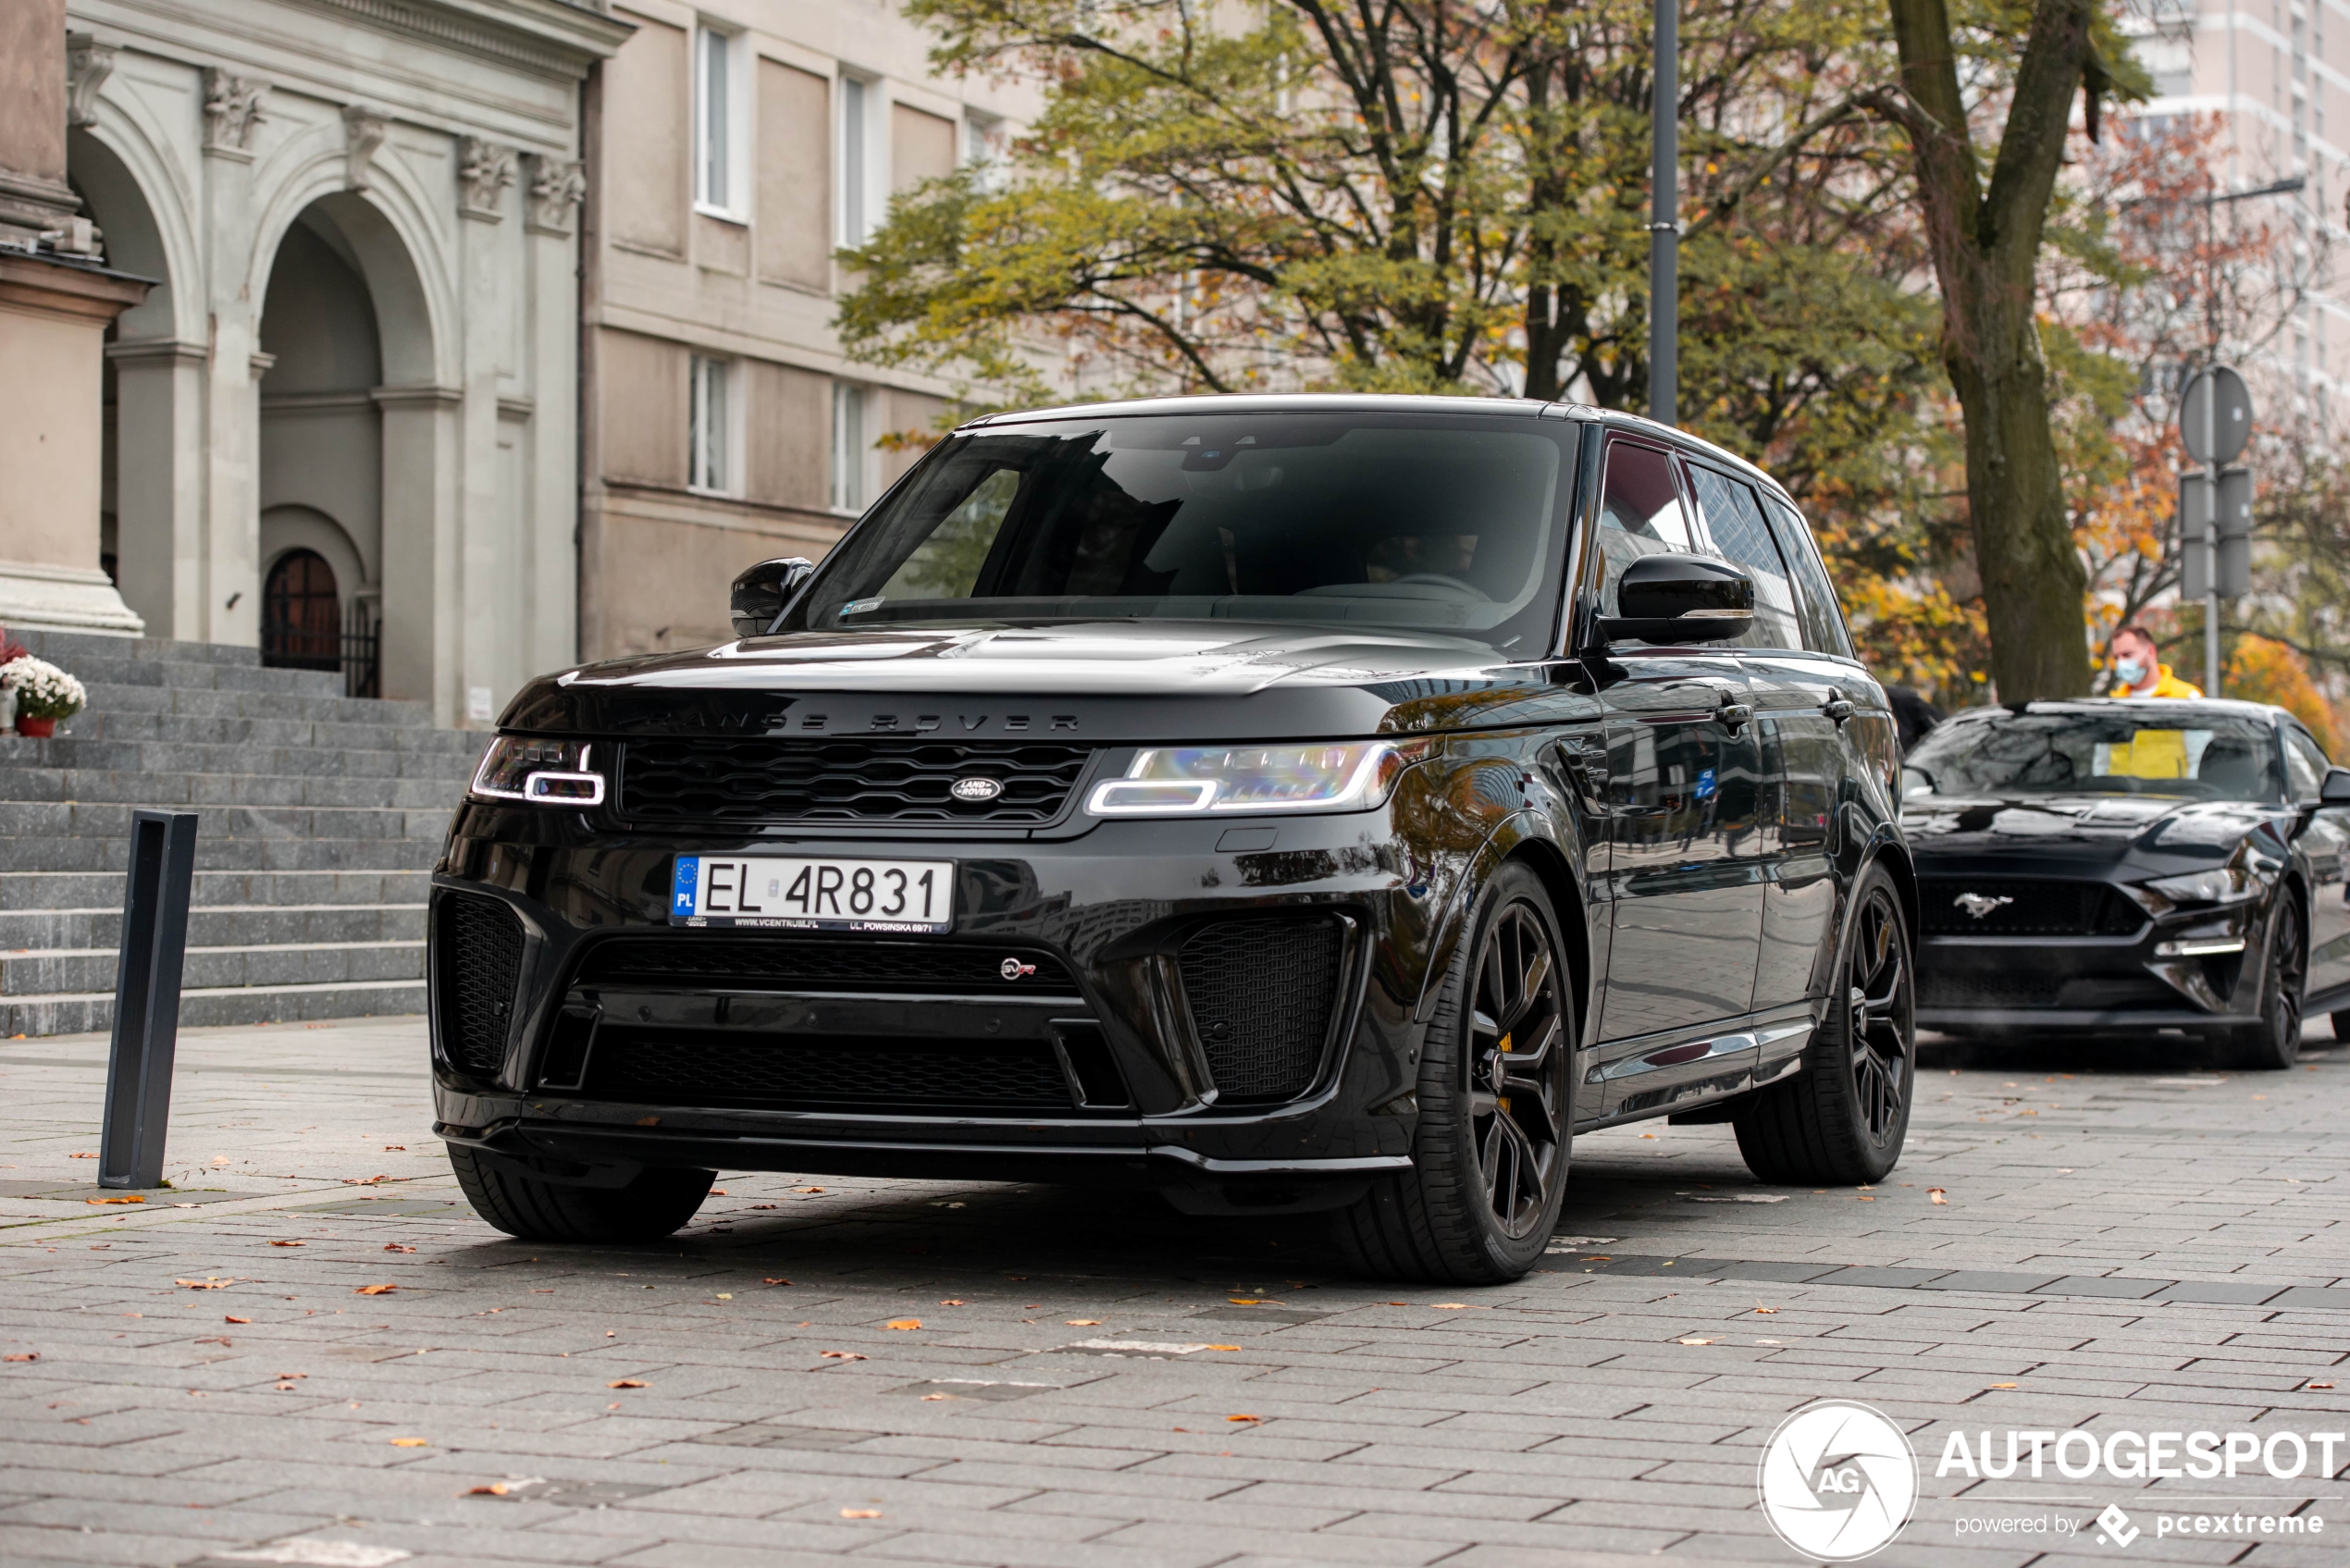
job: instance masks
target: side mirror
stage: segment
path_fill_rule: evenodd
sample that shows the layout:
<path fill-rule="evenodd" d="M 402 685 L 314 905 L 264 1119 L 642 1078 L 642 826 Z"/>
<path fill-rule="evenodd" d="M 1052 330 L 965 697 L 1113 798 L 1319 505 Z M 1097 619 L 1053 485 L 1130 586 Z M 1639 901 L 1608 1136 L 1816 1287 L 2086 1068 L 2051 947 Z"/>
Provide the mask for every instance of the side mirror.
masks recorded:
<path fill-rule="evenodd" d="M 730 599 L 732 624 L 737 636 L 747 637 L 765 635 L 773 630 L 798 592 L 814 572 L 814 563 L 804 557 L 769 559 L 749 568 L 734 579 Z"/>
<path fill-rule="evenodd" d="M 1618 615 L 1599 619 L 1601 633 L 1609 639 L 1633 638 L 1654 643 L 1710 642 L 1737 637 L 1749 629 L 1753 616 L 1754 590 L 1750 578 L 1741 569 L 1719 558 L 1682 552 L 1669 552 L 1642 556 L 1627 565 L 1617 583 Z"/>
<path fill-rule="evenodd" d="M 2350 806 L 2350 768 L 2335 766 L 2330 767 L 2320 784 L 2319 804 L 2323 806 Z"/>

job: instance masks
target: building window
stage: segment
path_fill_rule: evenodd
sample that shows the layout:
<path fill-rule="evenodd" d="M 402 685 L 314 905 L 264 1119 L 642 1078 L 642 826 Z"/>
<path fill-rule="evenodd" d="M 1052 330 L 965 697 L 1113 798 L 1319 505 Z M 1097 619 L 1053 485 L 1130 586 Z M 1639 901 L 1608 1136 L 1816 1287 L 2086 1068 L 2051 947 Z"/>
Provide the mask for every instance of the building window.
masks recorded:
<path fill-rule="evenodd" d="M 831 469 L 831 504 L 836 512 L 861 512 L 868 501 L 867 467 L 871 443 L 867 436 L 868 389 L 846 383 L 834 384 L 833 436 Z"/>
<path fill-rule="evenodd" d="M 869 215 L 871 84 L 859 78 L 845 76 L 840 80 L 839 175 L 841 242 L 846 245 L 861 245 L 869 234 Z"/>
<path fill-rule="evenodd" d="M 727 360 L 697 355 L 691 360 L 689 429 L 689 488 L 717 493 L 730 493 L 735 488 L 733 364 Z"/>
<path fill-rule="evenodd" d="M 1000 191 L 1005 185 L 1007 142 L 1004 121 L 993 117 L 973 113 L 966 120 L 964 164 L 973 171 L 975 181 L 981 190 Z"/>
<path fill-rule="evenodd" d="M 736 218 L 743 210 L 744 156 L 748 147 L 745 120 L 746 96 L 739 89 L 744 49 L 738 37 L 707 25 L 699 30 L 696 63 L 696 151 L 695 202 L 700 210 Z"/>

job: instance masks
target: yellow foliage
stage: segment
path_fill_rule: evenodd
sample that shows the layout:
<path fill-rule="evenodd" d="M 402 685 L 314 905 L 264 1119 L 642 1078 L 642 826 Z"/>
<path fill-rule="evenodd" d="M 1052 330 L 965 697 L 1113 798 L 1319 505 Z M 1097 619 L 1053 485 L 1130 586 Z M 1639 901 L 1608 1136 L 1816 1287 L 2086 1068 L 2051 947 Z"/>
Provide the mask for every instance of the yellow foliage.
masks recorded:
<path fill-rule="evenodd" d="M 2233 699 L 2270 703 L 2282 707 L 2303 722 L 2331 756 L 2341 750 L 2335 717 L 2330 703 L 2313 682 L 2300 655 L 2284 644 L 2253 635 L 2238 636 L 2223 673 L 2223 695 Z"/>

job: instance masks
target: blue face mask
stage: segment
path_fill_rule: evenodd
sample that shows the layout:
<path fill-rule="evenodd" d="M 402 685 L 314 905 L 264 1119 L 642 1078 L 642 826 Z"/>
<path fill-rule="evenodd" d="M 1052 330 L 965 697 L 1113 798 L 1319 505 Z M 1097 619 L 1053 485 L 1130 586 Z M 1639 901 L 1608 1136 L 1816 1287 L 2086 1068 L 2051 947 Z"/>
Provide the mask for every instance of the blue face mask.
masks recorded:
<path fill-rule="evenodd" d="M 2138 659 L 2123 658 L 2116 660 L 2114 670 L 2121 685 L 2134 688 L 2145 683 L 2150 673 L 2146 661 Z"/>

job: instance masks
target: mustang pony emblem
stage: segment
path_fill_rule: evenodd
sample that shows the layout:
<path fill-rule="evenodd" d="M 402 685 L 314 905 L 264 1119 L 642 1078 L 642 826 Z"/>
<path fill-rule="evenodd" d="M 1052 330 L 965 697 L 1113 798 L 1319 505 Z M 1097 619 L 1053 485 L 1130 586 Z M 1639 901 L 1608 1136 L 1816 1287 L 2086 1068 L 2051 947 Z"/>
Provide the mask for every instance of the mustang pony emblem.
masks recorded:
<path fill-rule="evenodd" d="M 2008 896 L 1988 895 L 1972 892 L 1958 895 L 1953 905 L 1966 911 L 1972 919 L 1980 921 L 1998 908 L 2012 903 L 2013 899 Z"/>

